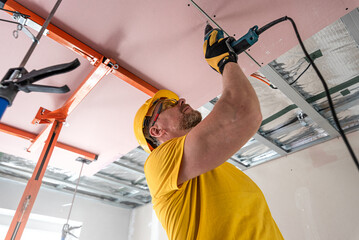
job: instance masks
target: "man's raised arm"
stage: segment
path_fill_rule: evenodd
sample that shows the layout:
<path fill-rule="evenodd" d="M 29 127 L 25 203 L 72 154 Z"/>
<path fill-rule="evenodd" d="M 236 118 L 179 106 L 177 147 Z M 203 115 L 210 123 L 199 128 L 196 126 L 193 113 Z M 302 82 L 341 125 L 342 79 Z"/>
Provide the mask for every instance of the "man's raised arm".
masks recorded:
<path fill-rule="evenodd" d="M 213 69 L 222 74 L 223 89 L 221 97 L 214 107 L 212 112 L 200 123 L 189 132 L 184 145 L 184 153 L 178 179 L 178 186 L 186 181 L 213 169 L 221 165 L 226 161 L 236 152 L 257 132 L 262 120 L 258 98 L 252 86 L 237 63 L 237 55 L 231 51 L 229 43 L 232 40 L 223 38 L 223 32 L 217 29 L 213 29 L 205 38 L 204 49 L 206 60 Z"/>

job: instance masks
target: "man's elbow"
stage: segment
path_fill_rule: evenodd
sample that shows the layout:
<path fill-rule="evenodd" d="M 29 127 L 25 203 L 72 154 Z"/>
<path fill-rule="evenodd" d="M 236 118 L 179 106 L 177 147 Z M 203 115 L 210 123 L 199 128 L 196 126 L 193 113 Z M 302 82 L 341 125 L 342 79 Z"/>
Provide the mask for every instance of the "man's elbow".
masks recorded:
<path fill-rule="evenodd" d="M 256 111 L 254 115 L 253 120 L 255 127 L 254 127 L 256 132 L 257 132 L 261 125 L 263 118 L 262 114 L 260 110 L 260 109 Z"/>
<path fill-rule="evenodd" d="M 253 135 L 257 132 L 261 125 L 262 121 L 262 114 L 259 105 L 254 105 L 256 106 L 251 106 L 251 108 L 249 109 L 247 109 L 247 117 L 246 121 L 248 125 L 247 125 L 249 129 L 247 129 L 253 133 Z"/>

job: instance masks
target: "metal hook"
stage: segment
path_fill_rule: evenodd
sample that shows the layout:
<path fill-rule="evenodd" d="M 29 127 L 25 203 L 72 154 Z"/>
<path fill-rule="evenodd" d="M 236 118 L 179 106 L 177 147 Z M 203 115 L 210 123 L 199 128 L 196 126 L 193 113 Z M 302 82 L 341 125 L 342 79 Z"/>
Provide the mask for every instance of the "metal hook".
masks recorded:
<path fill-rule="evenodd" d="M 15 39 L 17 39 L 19 35 L 19 31 L 21 31 L 23 27 L 21 24 L 18 24 L 17 27 L 17 29 L 13 31 L 13 35 Z"/>

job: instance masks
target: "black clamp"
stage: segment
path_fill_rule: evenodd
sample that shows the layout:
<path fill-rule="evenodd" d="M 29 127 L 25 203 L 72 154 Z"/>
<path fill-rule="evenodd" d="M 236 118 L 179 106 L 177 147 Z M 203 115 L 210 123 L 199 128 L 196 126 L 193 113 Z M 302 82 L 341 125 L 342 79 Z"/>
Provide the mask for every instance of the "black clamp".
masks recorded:
<path fill-rule="evenodd" d="M 28 72 L 24 67 L 14 68 L 9 69 L 3 78 L 0 83 L 0 98 L 5 98 L 9 103 L 10 107 L 18 91 L 22 91 L 27 93 L 34 92 L 57 93 L 66 93 L 70 91 L 69 87 L 66 85 L 59 87 L 33 84 L 33 83 L 45 78 L 55 75 L 65 73 L 73 70 L 80 66 L 80 62 L 77 58 L 73 61 L 68 63 L 56 65 L 45 68 L 39 70 L 35 70 Z"/>

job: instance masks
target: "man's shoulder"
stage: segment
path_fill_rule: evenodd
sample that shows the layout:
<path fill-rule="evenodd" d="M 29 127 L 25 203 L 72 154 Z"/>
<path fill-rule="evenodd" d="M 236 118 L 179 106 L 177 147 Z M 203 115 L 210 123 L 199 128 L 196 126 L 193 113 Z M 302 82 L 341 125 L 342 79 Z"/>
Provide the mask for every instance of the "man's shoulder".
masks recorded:
<path fill-rule="evenodd" d="M 181 155 L 182 157 L 184 142 L 186 135 L 184 135 L 184 136 L 173 138 L 163 143 L 151 152 L 147 159 L 145 163 L 145 169 L 149 162 L 152 162 L 161 159 L 170 158 L 176 155 Z"/>
<path fill-rule="evenodd" d="M 165 150 L 166 152 L 174 148 L 182 146 L 182 148 L 184 144 L 184 140 L 186 136 L 185 134 L 184 136 L 173 138 L 165 142 L 160 145 L 155 149 L 152 152 L 148 157 L 155 156 L 164 152 Z"/>

